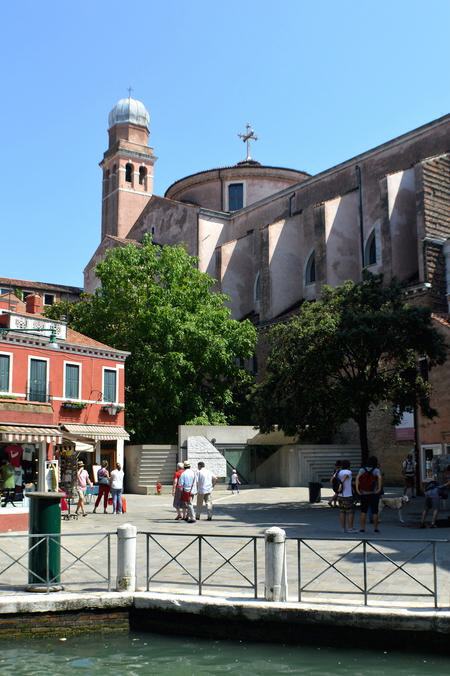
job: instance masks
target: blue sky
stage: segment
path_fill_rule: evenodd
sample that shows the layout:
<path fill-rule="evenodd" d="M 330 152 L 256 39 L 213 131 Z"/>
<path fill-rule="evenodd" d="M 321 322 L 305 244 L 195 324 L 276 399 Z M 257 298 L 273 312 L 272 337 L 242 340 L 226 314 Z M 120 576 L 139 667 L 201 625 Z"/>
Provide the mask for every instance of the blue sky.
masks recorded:
<path fill-rule="evenodd" d="M 99 242 L 101 174 L 98 165 L 107 144 L 107 115 L 114 104 L 132 85 L 135 97 L 145 102 L 151 117 L 151 143 L 158 158 L 155 168 L 155 193 L 162 194 L 173 181 L 195 171 L 232 164 L 244 158 L 244 148 L 237 135 L 249 120 L 260 138 L 252 155 L 262 163 L 296 168 L 315 173 L 450 112 L 450 2 L 446 0 L 313 0 L 254 0 L 163 0 L 143 0 L 139 3 L 114 0 L 23 0 L 19 3 L 3 3 L 0 31 L 2 161 L 0 165 L 0 215 L 2 260 L 0 276 L 82 285 L 82 271 Z"/>

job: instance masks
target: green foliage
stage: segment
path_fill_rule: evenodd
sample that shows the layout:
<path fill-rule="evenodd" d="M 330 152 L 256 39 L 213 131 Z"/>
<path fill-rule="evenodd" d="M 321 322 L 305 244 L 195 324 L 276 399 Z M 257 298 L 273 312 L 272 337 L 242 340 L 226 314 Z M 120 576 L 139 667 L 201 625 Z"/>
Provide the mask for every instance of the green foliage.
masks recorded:
<path fill-rule="evenodd" d="M 363 459 L 368 453 L 367 420 L 373 407 L 385 404 L 391 406 L 394 422 L 398 421 L 404 411 L 411 410 L 418 404 L 426 416 L 431 417 L 436 414 L 429 404 L 430 387 L 417 368 L 417 356 L 426 356 L 431 367 L 446 360 L 445 345 L 439 333 L 432 326 L 430 311 L 426 308 L 407 305 L 401 285 L 394 281 L 388 285 L 383 285 L 381 276 L 370 275 L 361 283 L 348 282 L 337 288 L 325 287 L 320 301 L 304 304 L 299 315 L 287 323 L 275 326 L 269 333 L 270 350 L 265 381 L 256 389 L 255 404 L 257 420 L 263 431 L 270 431 L 277 423 L 287 434 L 329 442 L 336 428 L 348 419 L 354 419 L 359 427 Z"/>
<path fill-rule="evenodd" d="M 250 386 L 248 373 L 237 365 L 241 360 L 252 356 L 257 335 L 252 323 L 234 321 L 225 305 L 226 296 L 212 292 L 213 279 L 196 268 L 196 260 L 188 255 L 182 246 L 157 248 L 147 237 L 141 246 L 130 245 L 111 250 L 95 270 L 102 286 L 91 296 L 84 295 L 79 303 L 54 305 L 47 309 L 47 316 L 57 318 L 64 314 L 73 328 L 118 349 L 132 352 L 126 363 L 127 411 L 127 426 L 136 442 L 151 441 L 176 441 L 177 425 L 198 422 L 214 424 L 234 422 L 238 414 L 238 401 L 243 389 Z"/>

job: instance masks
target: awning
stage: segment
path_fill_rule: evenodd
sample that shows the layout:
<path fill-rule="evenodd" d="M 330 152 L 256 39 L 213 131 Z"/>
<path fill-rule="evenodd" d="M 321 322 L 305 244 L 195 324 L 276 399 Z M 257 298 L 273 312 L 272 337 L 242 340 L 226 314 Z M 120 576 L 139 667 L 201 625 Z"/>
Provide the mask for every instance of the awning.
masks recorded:
<path fill-rule="evenodd" d="M 18 442 L 37 443 L 41 442 L 61 444 L 62 442 L 62 436 L 60 428 L 58 427 L 47 426 L 43 427 L 8 425 L 0 425 L 0 440 L 8 442 Z"/>
<path fill-rule="evenodd" d="M 129 435 L 124 427 L 108 425 L 94 425 L 72 424 L 65 424 L 62 429 L 73 437 L 91 439 L 95 441 L 108 440 L 116 440 L 118 439 L 129 440 Z"/>

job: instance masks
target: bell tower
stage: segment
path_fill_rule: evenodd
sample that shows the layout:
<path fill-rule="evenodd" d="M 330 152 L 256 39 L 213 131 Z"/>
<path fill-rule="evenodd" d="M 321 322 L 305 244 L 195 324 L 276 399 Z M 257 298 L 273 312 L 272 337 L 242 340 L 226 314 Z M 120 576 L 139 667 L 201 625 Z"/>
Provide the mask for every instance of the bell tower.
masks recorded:
<path fill-rule="evenodd" d="M 153 149 L 148 146 L 150 116 L 143 103 L 130 97 L 118 101 L 109 114 L 108 122 L 109 146 L 100 163 L 103 172 L 102 215 L 101 238 L 110 235 L 126 238 L 131 228 L 143 210 L 153 193 L 153 168 L 156 158 L 153 153 Z"/>

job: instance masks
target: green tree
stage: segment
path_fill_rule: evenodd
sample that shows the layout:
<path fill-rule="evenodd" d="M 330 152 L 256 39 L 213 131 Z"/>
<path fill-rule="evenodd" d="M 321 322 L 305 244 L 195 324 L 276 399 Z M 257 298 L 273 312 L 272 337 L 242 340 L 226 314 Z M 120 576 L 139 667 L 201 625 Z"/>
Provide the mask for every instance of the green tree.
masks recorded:
<path fill-rule="evenodd" d="M 126 363 L 126 404 L 127 426 L 136 442 L 150 441 L 175 441 L 178 424 L 225 424 L 234 421 L 239 415 L 239 403 L 243 390 L 249 391 L 253 377 L 239 365 L 253 355 L 257 332 L 251 323 L 234 321 L 225 303 L 228 297 L 211 291 L 215 280 L 197 269 L 196 259 L 188 255 L 182 246 L 156 247 L 147 237 L 141 246 L 129 245 L 111 250 L 95 270 L 102 286 L 92 295 L 84 295 L 77 304 L 61 303 L 48 308 L 47 315 L 57 319 L 65 315 L 71 327 L 95 339 L 119 349 L 132 352 Z"/>
<path fill-rule="evenodd" d="M 426 417 L 433 417 L 437 412 L 430 407 L 430 386 L 417 367 L 418 356 L 427 357 L 430 367 L 445 362 L 446 348 L 442 338 L 432 325 L 429 309 L 406 304 L 402 286 L 395 281 L 384 286 L 381 276 L 369 275 L 360 283 L 347 282 L 338 288 L 324 287 L 321 300 L 303 304 L 300 314 L 288 322 L 274 327 L 269 333 L 270 350 L 265 378 L 256 390 L 254 400 L 257 421 L 263 431 L 270 431 L 276 424 L 288 434 L 324 441 L 330 438 L 339 425 L 351 418 L 358 424 L 363 463 L 368 459 L 368 419 L 373 408 L 382 405 L 391 407 L 394 424 L 402 414 L 419 406 Z"/>

